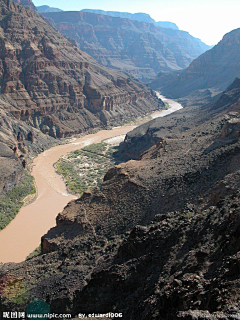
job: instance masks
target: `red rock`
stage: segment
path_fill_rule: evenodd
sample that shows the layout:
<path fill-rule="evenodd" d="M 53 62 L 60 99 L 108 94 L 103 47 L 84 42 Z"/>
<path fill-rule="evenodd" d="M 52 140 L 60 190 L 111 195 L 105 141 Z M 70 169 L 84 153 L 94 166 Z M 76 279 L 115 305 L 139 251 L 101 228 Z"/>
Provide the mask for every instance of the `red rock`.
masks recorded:
<path fill-rule="evenodd" d="M 0 18 L 4 21 L 0 38 L 0 72 L 2 76 L 2 96 L 11 106 L 11 112 L 18 120 L 22 120 L 45 133 L 54 137 L 61 137 L 83 132 L 104 125 L 108 125 L 114 122 L 145 114 L 159 108 L 159 102 L 152 95 L 148 88 L 134 80 L 130 80 L 128 76 L 115 70 L 111 70 L 101 66 L 92 58 L 62 36 L 46 22 L 37 13 L 9 1 L 1 0 Z M 118 115 L 112 111 L 118 108 L 122 112 Z"/>

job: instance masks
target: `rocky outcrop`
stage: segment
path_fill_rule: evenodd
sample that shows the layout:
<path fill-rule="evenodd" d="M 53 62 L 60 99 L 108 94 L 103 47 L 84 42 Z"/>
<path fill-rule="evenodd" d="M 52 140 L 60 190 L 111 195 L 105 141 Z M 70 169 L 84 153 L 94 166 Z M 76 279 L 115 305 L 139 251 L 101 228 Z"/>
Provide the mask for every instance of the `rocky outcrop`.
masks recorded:
<path fill-rule="evenodd" d="M 12 0 L 15 2 L 22 5 L 29 7 L 31 10 L 36 11 L 37 11 L 37 9 L 31 0 Z"/>
<path fill-rule="evenodd" d="M 157 319 L 161 320 L 170 319 L 207 319 L 214 318 L 225 319 L 236 318 L 239 311 L 237 288 L 239 279 L 239 241 L 238 237 L 240 224 L 238 207 L 240 199 L 239 192 L 229 199 L 221 202 L 216 207 L 212 207 L 207 211 L 199 211 L 194 207 L 189 206 L 180 212 L 172 212 L 165 215 L 158 215 L 149 227 L 136 226 L 119 248 L 112 261 L 112 265 L 107 269 L 95 272 L 85 289 L 78 292 L 75 297 L 76 311 L 81 310 L 82 313 L 86 313 L 90 310 L 97 313 L 103 313 L 114 308 L 124 314 L 124 319 Z M 232 210 L 232 217 L 228 214 Z"/>
<path fill-rule="evenodd" d="M 12 2 L 2 0 L 0 16 L 1 22 L 1 29 L 0 40 L 1 44 L 0 59 L 1 98 L 8 104 L 10 113 L 18 120 L 22 120 L 27 124 L 55 138 L 60 138 L 88 131 L 98 127 L 121 122 L 147 113 L 161 106 L 161 102 L 151 94 L 151 90 L 136 80 L 132 80 L 125 74 L 102 67 L 93 59 L 73 44 L 69 42 L 47 23 L 38 14 Z"/>
<path fill-rule="evenodd" d="M 25 177 L 24 173 L 24 169 L 26 166 L 26 158 L 30 159 L 38 153 L 48 148 L 56 143 L 55 139 L 45 135 L 38 130 L 26 124 L 25 122 L 17 120 L 10 112 L 4 111 L 12 107 L 0 99 L 0 175 L 0 194 L 4 193 L 10 190 L 14 187 Z"/>
<path fill-rule="evenodd" d="M 55 27 L 62 34 L 75 40 L 81 49 L 85 51 L 93 57 L 102 65 L 113 68 L 122 70 L 143 81 L 149 83 L 160 71 L 179 70 L 187 67 L 191 61 L 210 48 L 184 31 L 162 28 L 152 23 L 135 21 L 124 18 L 114 17 L 107 15 L 98 14 L 82 11 L 80 12 L 71 12 L 49 13 L 43 14 Z"/>
<path fill-rule="evenodd" d="M 0 159 L 1 163 L 0 170 L 0 194 L 4 193 L 10 190 L 14 187 L 25 177 L 24 174 L 24 170 L 23 166 L 16 155 L 15 155 L 13 150 L 11 150 L 8 146 L 3 143 L 0 142 Z"/>
<path fill-rule="evenodd" d="M 236 55 L 240 48 L 240 29 L 236 29 L 226 34 L 220 42 L 213 48 L 203 54 L 192 62 L 188 68 L 176 75 L 174 74 L 166 74 L 160 73 L 156 80 L 150 85 L 154 88 L 160 88 L 161 92 L 169 97 L 178 98 L 185 104 L 204 104 L 219 93 L 226 89 L 240 73 L 240 62 Z"/>

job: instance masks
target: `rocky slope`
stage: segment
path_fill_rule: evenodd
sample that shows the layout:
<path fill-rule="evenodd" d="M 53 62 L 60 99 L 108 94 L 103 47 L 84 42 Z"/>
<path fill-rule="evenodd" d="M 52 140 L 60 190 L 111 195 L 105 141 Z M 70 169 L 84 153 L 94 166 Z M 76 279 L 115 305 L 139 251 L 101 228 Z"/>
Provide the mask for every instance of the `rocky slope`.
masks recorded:
<path fill-rule="evenodd" d="M 240 78 L 236 78 L 234 82 L 228 87 L 216 102 L 209 103 L 205 106 L 198 108 L 189 106 L 177 112 L 170 116 L 162 118 L 158 118 L 144 124 L 136 128 L 127 134 L 124 143 L 122 150 L 122 154 L 133 159 L 139 159 L 142 153 L 157 143 L 159 143 L 166 138 L 173 138 L 177 133 L 188 131 L 188 129 L 195 125 L 198 125 L 206 121 L 228 107 L 233 111 L 239 111 L 240 89 Z"/>
<path fill-rule="evenodd" d="M 0 38 L 1 43 L 0 62 L 1 98 L 8 103 L 8 111 L 18 120 L 22 120 L 27 124 L 40 130 L 44 133 L 56 138 L 83 132 L 102 126 L 116 123 L 145 114 L 159 107 L 161 103 L 151 94 L 151 90 L 139 82 L 131 79 L 125 74 L 102 67 L 92 58 L 82 51 L 75 45 L 69 42 L 47 23 L 43 20 L 41 16 L 27 8 L 6 0 L 2 0 L 0 10 L 1 29 Z"/>
<path fill-rule="evenodd" d="M 42 237 L 42 255 L 20 264 L 9 264 L 1 266 L 1 299 L 0 310 L 21 310 L 34 298 L 44 299 L 51 307 L 52 312 L 65 312 L 69 309 L 74 316 L 80 313 L 92 313 L 123 312 L 123 319 L 206 319 L 215 316 L 221 319 L 234 318 L 240 310 L 239 299 L 239 254 L 240 250 L 239 233 L 240 222 L 239 218 L 240 148 L 239 142 L 240 134 L 239 97 L 240 83 L 237 79 L 221 97 L 217 102 L 192 113 L 188 128 L 182 129 L 187 113 L 180 114 L 174 135 L 166 135 L 164 127 L 162 138 L 160 126 L 158 135 L 161 139 L 143 154 L 140 160 L 132 160 L 110 169 L 104 178 L 105 182 L 96 189 L 86 192 L 80 199 L 70 202 L 57 218 L 57 226 Z M 14 281 L 28 289 L 26 294 L 18 295 L 18 305 L 13 295 L 9 296 L 7 289 Z M 209 111 L 208 117 L 198 117 L 205 114 Z M 143 135 L 147 135 L 144 128 Z"/>
<path fill-rule="evenodd" d="M 0 195 L 10 190 L 18 184 L 24 177 L 24 170 L 31 159 L 34 156 L 38 153 L 56 144 L 56 140 L 44 134 L 39 130 L 33 128 L 22 121 L 18 120 L 9 112 L 5 109 L 11 107 L 5 102 L 0 99 L 0 164 Z"/>
<path fill-rule="evenodd" d="M 58 31 L 66 36 L 74 39 L 78 44 L 80 48 L 88 53 L 104 66 L 120 69 L 145 82 L 150 82 L 160 71 L 179 70 L 187 67 L 191 61 L 210 48 L 199 40 L 194 38 L 186 32 L 178 30 L 164 28 L 160 28 L 152 23 L 141 22 L 117 17 L 113 17 L 106 15 L 101 15 L 82 11 L 80 12 L 43 13 L 43 15 L 56 27 Z"/>
<path fill-rule="evenodd" d="M 151 23 L 158 25 L 160 27 L 169 28 L 177 30 L 179 30 L 178 26 L 175 23 L 166 21 L 159 21 L 157 22 L 153 19 L 152 19 L 150 15 L 145 13 L 133 13 L 135 14 L 124 12 L 109 11 L 90 9 L 85 9 L 81 10 L 81 11 L 93 13 L 97 14 L 108 15 L 110 16 L 124 18 L 129 19 L 134 21 L 138 21 L 142 22 Z"/>
<path fill-rule="evenodd" d="M 13 0 L 13 2 L 29 7 L 31 10 L 36 11 L 37 11 L 37 9 L 31 0 Z"/>
<path fill-rule="evenodd" d="M 180 98 L 182 103 L 187 104 L 191 103 L 194 104 L 203 104 L 224 90 L 227 86 L 231 84 L 235 78 L 240 76 L 240 61 L 237 53 L 240 48 L 240 29 L 236 29 L 226 34 L 220 42 L 213 48 L 203 54 L 192 62 L 189 67 L 181 72 L 174 74 L 160 73 L 156 80 L 151 85 L 154 89 L 159 88 L 161 92 L 169 97 Z"/>

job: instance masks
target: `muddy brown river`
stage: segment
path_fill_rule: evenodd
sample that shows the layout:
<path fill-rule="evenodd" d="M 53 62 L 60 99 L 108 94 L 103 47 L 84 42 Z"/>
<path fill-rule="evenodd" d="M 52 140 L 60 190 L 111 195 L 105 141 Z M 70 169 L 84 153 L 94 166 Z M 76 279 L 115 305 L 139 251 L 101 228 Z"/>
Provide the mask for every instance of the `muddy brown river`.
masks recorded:
<path fill-rule="evenodd" d="M 56 217 L 58 213 L 62 211 L 69 201 L 78 198 L 68 193 L 64 181 L 55 171 L 53 166 L 61 156 L 90 144 L 97 143 L 109 138 L 127 134 L 131 130 L 137 125 L 133 126 L 127 126 L 117 127 L 111 130 L 103 130 L 94 134 L 90 134 L 75 140 L 67 144 L 53 147 L 40 154 L 34 159 L 32 173 L 34 177 L 37 188 L 37 197 L 35 201 L 22 208 L 13 221 L 4 229 L 0 233 L 0 262 L 22 262 L 34 249 L 38 247 L 41 241 L 41 236 L 45 234 L 48 230 L 56 225 Z M 176 109 L 176 102 L 171 100 L 165 99 L 170 105 L 167 114 L 171 113 L 171 101 L 174 105 L 172 111 L 173 112 L 182 108 L 179 103 Z M 157 111 L 152 116 L 153 118 L 165 116 L 167 113 Z"/>

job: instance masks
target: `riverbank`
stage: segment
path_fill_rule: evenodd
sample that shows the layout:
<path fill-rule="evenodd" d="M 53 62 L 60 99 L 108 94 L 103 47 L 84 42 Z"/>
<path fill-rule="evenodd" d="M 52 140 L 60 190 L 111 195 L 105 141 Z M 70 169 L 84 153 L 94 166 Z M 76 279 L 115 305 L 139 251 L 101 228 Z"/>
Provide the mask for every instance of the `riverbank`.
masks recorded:
<path fill-rule="evenodd" d="M 21 207 L 28 204 L 35 199 L 36 195 L 36 188 L 34 184 L 34 180 L 32 176 L 25 169 L 25 176 L 23 180 L 15 187 L 10 190 L 5 194 L 0 196 L 0 230 L 4 229 L 15 217 L 18 213 Z"/>
<path fill-rule="evenodd" d="M 41 236 L 45 234 L 50 228 L 56 225 L 55 219 L 57 214 L 62 211 L 69 201 L 76 199 L 77 197 L 68 193 L 63 178 L 57 174 L 53 166 L 58 160 L 63 155 L 94 143 L 99 143 L 103 140 L 127 134 L 130 130 L 134 129 L 137 125 L 117 127 L 110 130 L 101 130 L 96 133 L 87 135 L 76 139 L 68 144 L 56 146 L 40 154 L 34 159 L 32 167 L 32 174 L 35 179 L 38 191 L 37 199 L 32 203 L 22 208 L 18 214 L 5 229 L 0 232 L 0 262 L 21 262 L 34 250 L 39 246 Z M 152 114 L 152 117 L 157 117 L 164 116 L 166 111 L 171 111 L 171 107 L 161 113 L 158 111 Z M 177 111 L 173 107 L 172 112 Z"/>
<path fill-rule="evenodd" d="M 182 109 L 182 107 L 178 102 L 167 98 L 163 96 L 157 92 L 156 91 L 157 96 L 165 103 L 170 106 L 167 110 L 159 111 L 157 111 L 152 114 L 152 118 L 154 119 L 159 117 L 163 117 L 168 115 L 181 109 Z"/>
<path fill-rule="evenodd" d="M 63 176 L 68 190 L 69 192 L 78 196 L 82 195 L 84 191 L 91 189 L 102 183 L 104 176 L 109 169 L 122 161 L 117 155 L 117 151 L 119 150 L 119 144 L 124 141 L 125 135 L 120 136 L 116 137 L 105 140 L 103 142 L 91 145 L 67 154 L 59 159 L 55 165 L 56 170 L 59 174 Z"/>
<path fill-rule="evenodd" d="M 93 143 L 98 143 L 103 140 L 124 134 L 133 129 L 135 126 L 124 126 L 110 130 L 102 130 L 96 133 L 79 138 L 69 144 L 56 146 L 40 154 L 34 159 L 32 167 L 32 174 L 35 179 L 38 191 L 37 199 L 29 205 L 21 208 L 14 220 L 12 220 L 8 226 L 0 232 L 0 262 L 21 262 L 34 250 L 39 246 L 41 236 L 45 234 L 50 228 L 55 226 L 56 222 L 55 219 L 57 214 L 62 211 L 69 201 L 78 198 L 68 193 L 63 178 L 56 173 L 53 164 L 57 162 L 59 158 L 67 153 L 77 150 Z"/>

